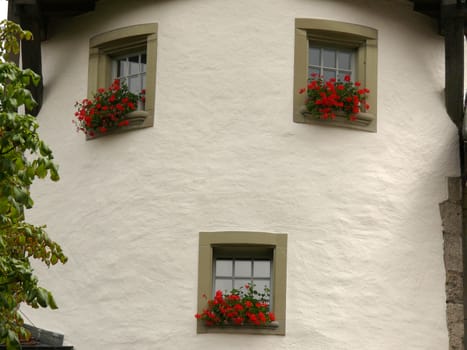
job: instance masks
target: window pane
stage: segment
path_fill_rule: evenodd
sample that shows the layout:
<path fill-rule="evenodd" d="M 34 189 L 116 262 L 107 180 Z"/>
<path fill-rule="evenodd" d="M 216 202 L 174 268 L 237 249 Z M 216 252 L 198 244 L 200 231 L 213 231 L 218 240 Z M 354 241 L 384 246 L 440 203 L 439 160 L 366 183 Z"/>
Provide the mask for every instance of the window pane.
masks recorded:
<path fill-rule="evenodd" d="M 141 80 L 139 76 L 132 76 L 134 77 L 129 77 L 127 81 L 128 83 L 129 90 L 134 93 L 137 94 L 141 91 Z"/>
<path fill-rule="evenodd" d="M 323 49 L 323 66 L 326 67 L 332 67 L 332 68 L 336 67 L 336 51 L 331 49 Z"/>
<path fill-rule="evenodd" d="M 309 54 L 309 63 L 312 65 L 319 66 L 320 64 L 320 49 L 315 47 L 310 47 Z"/>
<path fill-rule="evenodd" d="M 312 76 L 310 75 L 315 74 L 319 76 L 320 74 L 320 70 L 319 68 L 315 68 L 313 67 L 309 69 L 309 75 Z"/>
<path fill-rule="evenodd" d="M 146 56 L 147 58 L 146 54 L 142 54 L 141 57 L 141 67 L 140 71 L 141 73 L 145 73 L 146 71 Z"/>
<path fill-rule="evenodd" d="M 350 52 L 338 52 L 338 59 L 339 69 L 343 69 L 350 70 L 351 68 L 351 61 L 352 53 Z"/>
<path fill-rule="evenodd" d="M 242 287 L 245 292 L 245 285 L 250 284 L 252 283 L 251 279 L 236 279 L 234 282 L 234 288 L 239 289 Z"/>
<path fill-rule="evenodd" d="M 323 73 L 325 81 L 326 80 L 328 80 L 332 78 L 336 78 L 336 71 L 334 70 L 327 70 L 325 69 Z"/>
<path fill-rule="evenodd" d="M 308 72 L 309 76 L 314 75 L 322 76 L 326 81 L 332 78 L 342 80 L 344 79 L 345 75 L 354 76 L 354 71 L 355 50 L 336 48 L 312 46 L 310 42 L 309 53 L 309 61 Z"/>
<path fill-rule="evenodd" d="M 224 292 L 230 292 L 232 289 L 232 280 L 228 279 L 229 280 L 223 279 L 216 279 L 215 284 L 215 288 L 214 292 L 217 292 L 215 291 L 220 290 Z"/>
<path fill-rule="evenodd" d="M 266 277 L 266 278 L 270 277 L 270 261 L 261 261 L 255 260 L 253 264 L 254 268 L 253 276 L 256 277 Z"/>
<path fill-rule="evenodd" d="M 265 288 L 270 289 L 270 281 L 268 280 L 255 280 L 254 282 L 256 286 L 255 289 L 257 291 L 260 293 L 265 293 Z"/>
<path fill-rule="evenodd" d="M 352 79 L 352 72 L 350 71 L 339 71 L 338 76 L 338 80 L 343 81 L 344 81 L 345 76 L 347 75 L 351 77 Z"/>
<path fill-rule="evenodd" d="M 218 276 L 223 276 L 230 277 L 233 275 L 233 271 L 232 266 L 233 268 L 232 260 L 216 260 L 215 271 L 215 275 Z"/>
<path fill-rule="evenodd" d="M 140 72 L 140 70 L 139 55 L 135 56 L 133 56 L 129 57 L 129 74 L 136 74 Z"/>
<path fill-rule="evenodd" d="M 127 59 L 121 59 L 117 61 L 117 67 L 118 65 L 117 72 L 117 76 L 119 77 L 126 76 L 128 71 L 128 64 L 126 60 Z"/>
<path fill-rule="evenodd" d="M 235 263 L 235 276 L 238 277 L 247 277 L 251 276 L 251 261 L 249 260 L 236 260 Z"/>
<path fill-rule="evenodd" d="M 146 74 L 144 74 L 146 73 L 142 74 L 142 88 L 145 89 L 146 87 Z"/>

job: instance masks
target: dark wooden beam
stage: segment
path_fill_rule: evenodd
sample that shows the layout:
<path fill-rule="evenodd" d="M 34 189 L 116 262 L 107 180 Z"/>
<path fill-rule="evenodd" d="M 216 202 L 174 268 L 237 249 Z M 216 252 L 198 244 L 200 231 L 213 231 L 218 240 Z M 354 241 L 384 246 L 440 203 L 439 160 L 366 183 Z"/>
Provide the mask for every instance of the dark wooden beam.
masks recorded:
<path fill-rule="evenodd" d="M 41 50 L 41 27 L 40 22 L 31 17 L 22 17 L 20 24 L 24 30 L 29 30 L 33 35 L 33 40 L 25 41 L 22 42 L 21 52 L 22 64 L 23 68 L 29 68 L 41 76 L 41 80 L 38 86 L 29 85 L 29 89 L 38 104 L 30 113 L 35 116 L 38 114 L 42 105 L 43 93 Z"/>
<path fill-rule="evenodd" d="M 464 95 L 464 24 L 463 11 L 455 6 L 443 6 L 442 11 L 442 27 L 445 39 L 445 94 L 446 108 L 449 116 L 461 131 L 463 127 L 463 111 L 464 105 L 463 103 Z"/>
<path fill-rule="evenodd" d="M 425 1 L 414 1 L 414 11 L 422 13 L 431 17 L 435 17 L 439 14 L 440 6 L 438 1 L 429 1 L 431 2 Z"/>
<path fill-rule="evenodd" d="M 95 10 L 95 4 L 96 0 L 37 0 L 40 10 L 43 15 L 60 16 L 63 14 L 67 15 L 68 14 L 72 16 Z"/>
<path fill-rule="evenodd" d="M 87 12 L 94 11 L 97 0 L 8 0 L 10 10 L 8 16 L 9 20 L 15 17 L 19 20 L 14 22 L 20 23 L 25 17 L 34 17 L 36 21 L 39 21 L 41 25 L 41 40 L 47 40 L 47 27 L 50 20 L 55 19 L 62 19 L 79 15 Z"/>

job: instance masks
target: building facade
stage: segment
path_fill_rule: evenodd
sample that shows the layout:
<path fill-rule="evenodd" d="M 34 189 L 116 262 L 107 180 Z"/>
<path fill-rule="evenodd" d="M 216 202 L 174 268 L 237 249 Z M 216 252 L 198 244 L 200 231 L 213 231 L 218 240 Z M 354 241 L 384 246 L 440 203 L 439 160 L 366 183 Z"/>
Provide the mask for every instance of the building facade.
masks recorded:
<path fill-rule="evenodd" d="M 42 42 L 43 103 L 38 118 L 41 136 L 53 148 L 62 179 L 57 183 L 41 182 L 31 188 L 36 207 L 27 214 L 32 223 L 47 223 L 49 235 L 62 244 L 70 262 L 49 271 L 36 268 L 44 286 L 54 292 L 60 310 L 23 310 L 36 326 L 60 332 L 77 349 L 244 349 L 248 348 L 345 350 L 448 349 L 442 225 L 438 204 L 448 198 L 447 177 L 459 176 L 458 134 L 444 107 L 444 42 L 433 19 L 413 11 L 411 1 L 365 0 L 344 1 L 294 0 L 223 1 L 207 0 L 137 1 L 99 0 L 93 12 L 49 23 L 47 40 Z M 203 295 L 216 289 L 216 262 L 226 248 L 268 248 L 265 257 L 256 250 L 251 254 L 260 261 L 269 261 L 269 285 L 280 328 L 258 332 L 205 330 L 193 316 L 203 308 Z M 117 66 L 129 82 L 135 66 L 144 68 L 136 89 L 146 88 L 146 105 L 141 112 L 142 122 L 122 132 L 92 138 L 76 132 L 73 123 L 76 102 L 111 83 Z M 298 90 L 306 88 L 308 75 L 315 70 L 326 76 L 349 77 L 369 88 L 368 109 L 354 120 L 308 118 L 302 107 L 307 97 Z"/>

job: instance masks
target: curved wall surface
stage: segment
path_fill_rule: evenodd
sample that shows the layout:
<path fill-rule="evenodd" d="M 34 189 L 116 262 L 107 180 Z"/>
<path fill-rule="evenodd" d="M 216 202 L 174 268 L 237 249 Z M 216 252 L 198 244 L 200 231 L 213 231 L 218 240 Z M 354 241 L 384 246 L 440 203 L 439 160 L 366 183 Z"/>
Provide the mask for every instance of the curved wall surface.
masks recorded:
<path fill-rule="evenodd" d="M 31 188 L 36 205 L 27 215 L 35 223 L 48 225 L 48 233 L 61 244 L 69 257 L 68 264 L 48 270 L 36 267 L 43 285 L 54 293 L 60 310 L 23 310 L 37 326 L 59 332 L 77 349 L 244 349 L 248 348 L 348 350 L 447 349 L 442 231 L 438 204 L 447 198 L 446 177 L 459 175 L 457 132 L 444 109 L 444 43 L 433 20 L 414 12 L 409 1 L 238 0 L 234 1 L 205 0 L 139 1 L 100 0 L 95 11 L 51 26 L 50 39 L 43 43 L 45 101 L 39 117 L 40 133 L 55 152 L 61 175 L 59 183 L 41 182 Z M 196 334 L 199 231 L 253 231 L 288 234 L 287 263 L 287 319 L 285 336 Z M 318 18 L 364 25 L 378 30 L 378 128 L 377 133 L 293 123 L 294 34 L 296 18 Z M 157 23 L 157 61 L 154 127 L 87 141 L 73 129 L 74 102 L 87 96 L 89 38 L 116 28 L 145 23 Z"/>

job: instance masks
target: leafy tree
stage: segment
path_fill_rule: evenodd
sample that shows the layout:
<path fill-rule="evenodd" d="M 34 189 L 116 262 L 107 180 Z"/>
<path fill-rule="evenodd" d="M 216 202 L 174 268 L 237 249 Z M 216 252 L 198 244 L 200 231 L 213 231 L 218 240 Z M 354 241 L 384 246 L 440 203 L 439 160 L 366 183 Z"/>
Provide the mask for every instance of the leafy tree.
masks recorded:
<path fill-rule="evenodd" d="M 44 226 L 36 226 L 26 222 L 24 211 L 33 206 L 29 188 L 34 179 L 47 177 L 56 182 L 59 178 L 52 152 L 40 138 L 37 132 L 38 125 L 36 119 L 28 113 L 19 113 L 18 109 L 31 110 L 36 104 L 30 92 L 27 88 L 31 84 L 38 84 L 40 77 L 29 69 L 22 70 L 13 62 L 9 61 L 10 54 L 18 54 L 21 40 L 29 40 L 33 38 L 30 32 L 22 30 L 20 26 L 12 22 L 4 20 L 0 22 L 0 343 L 6 344 L 8 350 L 20 349 L 20 339 L 29 337 L 28 333 L 23 327 L 23 320 L 19 312 L 20 304 L 27 304 L 34 308 L 43 307 L 58 308 L 51 293 L 40 286 L 31 266 L 31 259 L 37 259 L 49 266 L 58 262 L 65 263 L 67 259 L 59 245 L 48 237 Z"/>

